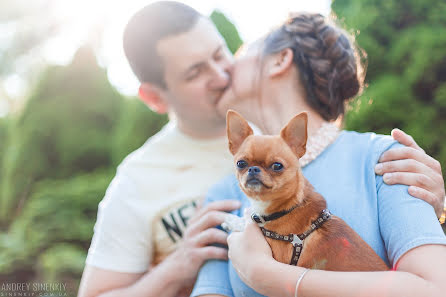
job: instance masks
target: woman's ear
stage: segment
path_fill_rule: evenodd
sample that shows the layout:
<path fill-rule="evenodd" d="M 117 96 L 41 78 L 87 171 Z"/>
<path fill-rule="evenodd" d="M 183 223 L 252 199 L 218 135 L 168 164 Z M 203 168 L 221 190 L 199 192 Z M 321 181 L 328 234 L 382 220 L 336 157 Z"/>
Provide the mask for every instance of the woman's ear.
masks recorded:
<path fill-rule="evenodd" d="M 274 77 L 282 74 L 288 71 L 292 65 L 293 63 L 293 51 L 289 48 L 285 48 L 287 49 L 282 50 L 278 53 L 275 54 L 271 56 L 271 60 L 269 64 L 269 72 L 268 72 L 270 77 Z"/>
<path fill-rule="evenodd" d="M 168 106 L 162 98 L 161 93 L 158 88 L 154 86 L 149 83 L 142 83 L 139 88 L 138 96 L 145 104 L 149 106 L 149 108 L 156 112 L 160 114 L 164 114 L 168 112 Z"/>

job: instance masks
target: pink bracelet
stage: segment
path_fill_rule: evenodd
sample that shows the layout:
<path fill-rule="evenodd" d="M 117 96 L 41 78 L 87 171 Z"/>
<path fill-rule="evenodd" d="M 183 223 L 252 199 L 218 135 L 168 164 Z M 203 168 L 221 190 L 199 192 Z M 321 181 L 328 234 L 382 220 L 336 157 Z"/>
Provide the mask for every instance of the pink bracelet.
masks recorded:
<path fill-rule="evenodd" d="M 296 284 L 294 297 L 298 297 L 298 289 L 300 284 L 302 280 L 305 275 L 309 270 L 307 267 L 304 272 L 301 275 L 297 281 Z"/>

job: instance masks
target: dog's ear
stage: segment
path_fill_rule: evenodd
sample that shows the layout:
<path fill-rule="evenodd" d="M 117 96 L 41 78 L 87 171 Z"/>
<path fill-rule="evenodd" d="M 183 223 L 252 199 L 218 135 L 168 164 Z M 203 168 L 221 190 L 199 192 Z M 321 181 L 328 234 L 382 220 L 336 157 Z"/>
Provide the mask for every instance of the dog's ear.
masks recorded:
<path fill-rule="evenodd" d="M 282 139 L 286 142 L 296 155 L 300 158 L 304 155 L 306 151 L 307 133 L 307 128 L 308 116 L 306 112 L 302 112 L 291 119 L 287 125 L 282 129 L 280 135 Z"/>
<path fill-rule="evenodd" d="M 229 146 L 229 151 L 230 149 L 231 154 L 235 155 L 244 141 L 247 137 L 253 134 L 253 131 L 245 119 L 238 113 L 232 110 L 228 110 L 226 117 L 226 127 Z"/>

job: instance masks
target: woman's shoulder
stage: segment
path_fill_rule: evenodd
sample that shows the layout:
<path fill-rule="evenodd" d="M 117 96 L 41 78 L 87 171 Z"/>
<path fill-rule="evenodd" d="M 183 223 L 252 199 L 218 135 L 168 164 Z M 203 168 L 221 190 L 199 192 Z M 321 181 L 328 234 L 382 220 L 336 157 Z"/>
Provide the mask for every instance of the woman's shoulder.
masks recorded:
<path fill-rule="evenodd" d="M 398 147 L 403 145 L 398 142 L 388 135 L 383 135 L 370 132 L 363 133 L 359 132 L 345 130 L 341 132 L 340 139 L 340 145 L 354 150 L 359 153 L 367 153 L 373 160 L 377 161 L 382 153 L 387 150 L 391 148 Z"/>

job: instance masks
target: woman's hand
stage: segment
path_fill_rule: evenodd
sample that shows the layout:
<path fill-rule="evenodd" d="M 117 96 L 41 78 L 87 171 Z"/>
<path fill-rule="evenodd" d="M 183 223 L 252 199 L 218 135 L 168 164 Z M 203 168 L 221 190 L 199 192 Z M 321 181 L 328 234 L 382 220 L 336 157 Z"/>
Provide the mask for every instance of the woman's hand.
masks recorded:
<path fill-rule="evenodd" d="M 440 163 L 425 153 L 423 149 L 419 147 L 412 137 L 401 130 L 397 129 L 393 129 L 391 133 L 394 139 L 407 147 L 391 149 L 383 153 L 380 158 L 378 163 L 375 168 L 376 174 L 383 175 L 383 179 L 386 184 L 402 184 L 410 186 L 408 191 L 410 195 L 423 200 L 427 202 L 433 206 L 438 218 L 442 214 L 444 206 L 445 194 L 444 180 L 442 174 Z"/>
<path fill-rule="evenodd" d="M 247 223 L 243 232 L 232 232 L 227 239 L 229 249 L 228 256 L 239 276 L 247 285 L 255 289 L 267 278 L 266 274 L 271 263 L 276 261 L 272 257 L 272 253 L 269 245 L 266 241 L 260 229 L 250 218 L 245 215 L 245 218 Z"/>

